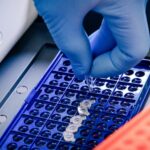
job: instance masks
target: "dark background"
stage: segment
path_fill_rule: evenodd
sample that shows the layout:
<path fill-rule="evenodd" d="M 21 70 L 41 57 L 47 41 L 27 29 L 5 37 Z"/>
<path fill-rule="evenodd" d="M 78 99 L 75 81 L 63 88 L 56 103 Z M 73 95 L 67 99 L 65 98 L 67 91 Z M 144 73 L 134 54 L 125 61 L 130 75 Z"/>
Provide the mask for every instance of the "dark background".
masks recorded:
<path fill-rule="evenodd" d="M 84 22 L 84 26 L 88 34 L 90 34 L 95 31 L 95 30 L 99 28 L 100 25 L 102 20 L 102 16 L 100 14 L 93 12 L 89 12 L 87 16 L 85 18 Z M 149 0 L 147 7 L 147 11 L 146 9 L 147 13 L 147 16 L 149 27 L 150 30 L 150 2 Z"/>

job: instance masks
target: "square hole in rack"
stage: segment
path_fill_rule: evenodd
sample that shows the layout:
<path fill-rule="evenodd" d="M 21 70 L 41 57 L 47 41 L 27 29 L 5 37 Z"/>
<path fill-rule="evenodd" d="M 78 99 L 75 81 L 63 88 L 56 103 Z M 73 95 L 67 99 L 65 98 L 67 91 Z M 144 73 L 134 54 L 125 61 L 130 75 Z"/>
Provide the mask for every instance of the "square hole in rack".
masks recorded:
<path fill-rule="evenodd" d="M 115 86 L 117 82 L 117 81 L 114 80 L 104 79 L 97 78 L 96 80 L 95 78 L 94 87 L 98 87 L 102 89 L 102 90 L 107 89 L 111 89 L 115 88 Z"/>
<path fill-rule="evenodd" d="M 46 119 L 45 119 L 34 117 L 23 115 L 22 116 L 18 122 L 19 123 L 15 126 L 13 131 L 14 131 L 26 134 L 30 134 L 35 135 L 39 134 L 40 130 L 43 128 L 46 121 Z"/>
<path fill-rule="evenodd" d="M 77 107 L 80 103 L 81 101 L 86 99 L 87 95 L 87 93 L 85 92 L 78 91 L 70 89 L 71 90 L 68 89 L 64 94 L 59 103 L 62 103 L 60 104 L 65 105 Z"/>
<path fill-rule="evenodd" d="M 113 107 L 114 108 L 115 106 L 115 112 L 116 110 L 117 114 L 125 116 L 129 115 L 129 114 L 133 109 L 136 102 L 136 100 L 132 99 L 119 98 L 111 96 L 108 102 L 108 103 L 107 107 L 110 108 L 108 107 Z"/>
<path fill-rule="evenodd" d="M 145 84 L 149 76 L 149 71 L 144 69 L 142 69 L 134 68 L 130 70 L 123 74 L 123 75 L 120 79 L 121 82 L 129 83 L 141 85 Z"/>
<path fill-rule="evenodd" d="M 19 150 L 30 149 L 30 148 L 33 143 L 35 139 L 35 136 L 30 135 L 16 132 L 12 132 L 9 136 L 6 143 L 5 142 L 5 146 L 4 148 L 8 150 L 14 150 L 18 149 Z"/>
<path fill-rule="evenodd" d="M 64 73 L 73 74 L 73 69 L 72 71 L 71 63 L 67 58 L 63 57 L 62 58 L 58 64 L 55 68 L 54 71 Z"/>
<path fill-rule="evenodd" d="M 29 115 L 35 117 L 43 118 L 47 119 L 51 114 L 54 110 L 56 106 L 56 103 L 54 103 L 47 101 L 36 100 L 35 102 L 34 100 L 34 102 L 30 108 L 31 109 L 27 109 L 24 114 Z"/>
<path fill-rule="evenodd" d="M 32 147 L 32 150 L 36 150 L 36 148 L 44 150 L 44 149 L 48 149 L 51 150 L 56 149 L 59 143 L 59 141 L 51 139 L 41 138 L 43 137 L 37 137 Z"/>
<path fill-rule="evenodd" d="M 118 81 L 116 88 L 112 94 L 114 97 L 117 97 L 129 99 L 133 99 L 137 100 L 138 99 L 140 94 L 141 94 L 142 90 L 143 87 L 140 85 L 130 84 L 119 82 Z"/>
<path fill-rule="evenodd" d="M 60 150 L 69 150 L 67 149 L 72 150 L 81 150 L 83 148 L 81 147 L 76 145 L 68 142 L 69 143 L 65 142 L 60 142 L 57 148 Z"/>
<path fill-rule="evenodd" d="M 51 120 L 48 120 L 46 123 L 45 127 L 43 128 L 40 134 L 42 137 L 49 138 L 57 140 L 60 140 L 62 137 L 62 132 L 64 131 L 68 124 L 67 123 L 59 122 Z"/>
<path fill-rule="evenodd" d="M 40 93 L 38 97 L 37 96 L 37 100 L 47 101 L 50 102 L 55 103 L 59 102 L 60 99 L 63 95 L 65 91 L 63 88 L 53 87 L 47 85 L 43 85 L 40 90 Z"/>
<path fill-rule="evenodd" d="M 47 85 L 59 87 L 63 88 L 67 88 L 71 82 L 74 78 L 74 75 L 72 74 L 66 74 L 57 72 L 53 72 L 50 76 L 51 77 L 47 79 L 46 84 Z"/>

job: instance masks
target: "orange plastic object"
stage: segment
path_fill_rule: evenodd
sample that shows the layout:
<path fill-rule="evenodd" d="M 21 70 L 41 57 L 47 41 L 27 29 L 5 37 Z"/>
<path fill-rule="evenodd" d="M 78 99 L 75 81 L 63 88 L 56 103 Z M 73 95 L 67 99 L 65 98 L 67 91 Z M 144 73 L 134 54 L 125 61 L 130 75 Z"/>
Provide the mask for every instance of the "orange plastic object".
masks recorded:
<path fill-rule="evenodd" d="M 150 150 L 150 108 L 147 108 L 133 118 L 132 120 L 127 123 L 113 134 L 111 135 L 103 142 L 93 149 L 96 150 Z"/>

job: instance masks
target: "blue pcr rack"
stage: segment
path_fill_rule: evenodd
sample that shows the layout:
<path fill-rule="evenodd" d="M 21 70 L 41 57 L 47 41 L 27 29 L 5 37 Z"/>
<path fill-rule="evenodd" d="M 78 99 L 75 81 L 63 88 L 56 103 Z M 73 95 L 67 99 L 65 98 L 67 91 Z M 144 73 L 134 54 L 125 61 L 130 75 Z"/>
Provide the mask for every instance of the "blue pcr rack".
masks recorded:
<path fill-rule="evenodd" d="M 5 150 L 48 150 L 46 149 L 55 150 L 90 150 L 125 123 L 135 115 L 143 108 L 148 96 L 150 85 L 150 59 L 143 59 L 140 64 L 123 74 L 122 75 L 110 78 L 94 78 L 94 87 L 92 92 L 88 92 L 88 87 L 84 80 L 78 80 L 74 75 L 69 60 L 60 52 L 56 57 L 39 83 L 27 98 L 24 105 L 18 113 L 0 140 L 0 149 Z M 78 114 L 77 109 L 79 103 L 87 98 L 96 101 L 89 110 L 90 114 L 83 122 L 82 125 L 75 134 L 75 142 L 66 142 L 64 139 L 62 134 L 68 125 L 71 117 Z"/>

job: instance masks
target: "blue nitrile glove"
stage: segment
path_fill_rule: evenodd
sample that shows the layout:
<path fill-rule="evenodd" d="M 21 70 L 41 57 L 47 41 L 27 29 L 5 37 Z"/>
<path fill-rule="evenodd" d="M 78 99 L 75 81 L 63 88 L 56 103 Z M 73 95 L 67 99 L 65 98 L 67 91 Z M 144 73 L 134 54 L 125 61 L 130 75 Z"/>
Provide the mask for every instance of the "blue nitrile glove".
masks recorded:
<path fill-rule="evenodd" d="M 43 17 L 45 22 L 57 45 L 67 56 L 71 61 L 75 73 L 78 77 L 82 77 L 89 73 L 94 76 L 103 77 L 111 76 L 119 74 L 126 71 L 131 67 L 138 63 L 147 53 L 149 49 L 150 45 L 149 33 L 147 23 L 145 10 L 146 6 L 147 0 L 83 0 L 34 0 L 39 14 Z M 102 14 L 104 17 L 103 23 L 100 29 L 94 33 L 88 38 L 83 28 L 82 23 L 84 17 L 90 10 L 94 10 Z"/>

